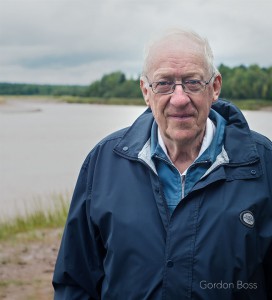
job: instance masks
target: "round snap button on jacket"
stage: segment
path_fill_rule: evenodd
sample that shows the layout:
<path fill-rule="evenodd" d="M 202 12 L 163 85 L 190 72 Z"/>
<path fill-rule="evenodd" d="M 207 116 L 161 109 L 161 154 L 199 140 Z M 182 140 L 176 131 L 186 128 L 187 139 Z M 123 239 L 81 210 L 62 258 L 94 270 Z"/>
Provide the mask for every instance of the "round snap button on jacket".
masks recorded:
<path fill-rule="evenodd" d="M 166 265 L 167 265 L 168 268 L 170 268 L 174 266 L 174 264 L 172 260 L 168 260 Z"/>

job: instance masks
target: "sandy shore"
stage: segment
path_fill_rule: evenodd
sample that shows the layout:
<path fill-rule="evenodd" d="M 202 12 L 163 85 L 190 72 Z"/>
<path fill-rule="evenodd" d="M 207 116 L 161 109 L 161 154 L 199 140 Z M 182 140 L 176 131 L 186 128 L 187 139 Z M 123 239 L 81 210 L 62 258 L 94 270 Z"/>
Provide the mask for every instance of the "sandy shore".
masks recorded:
<path fill-rule="evenodd" d="M 31 300 L 29 299 L 49 300 L 53 300 L 52 276 L 61 238 L 62 229 L 49 229 L 45 230 L 38 230 L 30 234 L 22 234 L 13 239 L 6 241 L 0 243 L 0 299 L 5 300 Z"/>

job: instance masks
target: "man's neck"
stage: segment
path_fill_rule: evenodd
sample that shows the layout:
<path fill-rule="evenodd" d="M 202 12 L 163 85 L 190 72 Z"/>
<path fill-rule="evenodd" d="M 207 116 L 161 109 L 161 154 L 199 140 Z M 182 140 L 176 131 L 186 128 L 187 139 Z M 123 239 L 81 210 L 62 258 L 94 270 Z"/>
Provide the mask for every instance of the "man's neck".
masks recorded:
<path fill-rule="evenodd" d="M 163 138 L 160 131 L 158 127 L 158 142 L 165 153 L 176 167 L 182 174 L 198 157 L 202 155 L 202 154 L 210 145 L 212 141 L 215 134 L 216 128 L 212 121 L 208 117 L 205 128 L 202 133 L 197 136 L 195 136 L 193 140 L 186 142 L 178 144 L 172 142 L 166 138 Z"/>
<path fill-rule="evenodd" d="M 201 148 L 205 131 L 202 131 L 200 136 L 195 137 L 193 141 L 188 141 L 185 143 L 175 143 L 162 138 L 166 147 L 168 155 L 172 162 L 174 164 L 181 174 L 193 163 L 198 156 L 199 153 Z"/>

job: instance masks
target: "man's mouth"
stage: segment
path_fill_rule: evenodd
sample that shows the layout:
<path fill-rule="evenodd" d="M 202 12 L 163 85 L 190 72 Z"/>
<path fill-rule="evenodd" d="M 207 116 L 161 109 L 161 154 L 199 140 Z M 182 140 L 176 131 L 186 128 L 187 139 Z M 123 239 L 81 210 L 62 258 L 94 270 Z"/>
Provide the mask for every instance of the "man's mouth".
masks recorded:
<path fill-rule="evenodd" d="M 190 113 L 171 113 L 173 114 L 168 114 L 168 117 L 174 119 L 179 120 L 183 121 L 181 120 L 186 120 L 194 117 L 194 115 Z"/>

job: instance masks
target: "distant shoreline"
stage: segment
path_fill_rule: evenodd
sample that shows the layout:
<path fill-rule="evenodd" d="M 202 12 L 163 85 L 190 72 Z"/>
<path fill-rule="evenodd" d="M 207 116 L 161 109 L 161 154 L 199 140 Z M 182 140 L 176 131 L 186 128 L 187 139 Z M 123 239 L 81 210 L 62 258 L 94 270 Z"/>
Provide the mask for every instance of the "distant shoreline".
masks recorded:
<path fill-rule="evenodd" d="M 145 106 L 145 101 L 141 98 L 110 98 L 88 97 L 66 96 L 39 96 L 11 95 L 0 96 L 0 109 L 7 106 L 18 102 L 20 103 L 29 102 L 33 104 L 36 103 L 64 103 L 75 104 L 73 103 L 82 104 L 90 104 L 113 105 L 128 105 Z M 272 111 L 272 100 L 248 99 L 244 100 L 229 100 L 234 104 L 242 110 L 259 110 Z"/>

